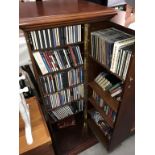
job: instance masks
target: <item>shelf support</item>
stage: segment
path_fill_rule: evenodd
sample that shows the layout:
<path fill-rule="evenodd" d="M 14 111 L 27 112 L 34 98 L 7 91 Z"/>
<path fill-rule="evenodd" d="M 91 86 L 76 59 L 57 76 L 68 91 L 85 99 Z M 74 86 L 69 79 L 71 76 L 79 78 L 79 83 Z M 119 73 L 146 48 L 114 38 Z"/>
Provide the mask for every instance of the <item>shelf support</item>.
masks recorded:
<path fill-rule="evenodd" d="M 88 80 L 88 76 L 86 75 L 88 75 L 87 71 L 88 65 L 88 42 L 89 28 L 90 25 L 88 24 L 84 24 L 84 65 L 85 79 L 85 92 L 84 90 L 85 94 L 85 97 L 87 102 L 88 96 L 87 88 L 88 86 L 87 87 Z M 87 122 L 87 103 L 85 103 L 84 114 L 84 125 L 83 125 L 86 130 L 87 130 L 88 127 Z"/>

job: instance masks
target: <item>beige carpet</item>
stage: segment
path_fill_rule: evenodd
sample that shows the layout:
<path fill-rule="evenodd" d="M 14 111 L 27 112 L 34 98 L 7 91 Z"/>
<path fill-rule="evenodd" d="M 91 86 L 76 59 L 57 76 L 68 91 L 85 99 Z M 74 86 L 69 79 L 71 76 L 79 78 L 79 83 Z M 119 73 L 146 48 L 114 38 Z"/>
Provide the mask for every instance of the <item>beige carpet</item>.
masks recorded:
<path fill-rule="evenodd" d="M 116 148 L 113 152 L 109 153 L 106 150 L 102 144 L 100 143 L 97 144 L 84 151 L 77 155 L 135 155 L 135 136 L 133 136 L 129 138 L 122 143 L 121 144 L 121 145 Z"/>

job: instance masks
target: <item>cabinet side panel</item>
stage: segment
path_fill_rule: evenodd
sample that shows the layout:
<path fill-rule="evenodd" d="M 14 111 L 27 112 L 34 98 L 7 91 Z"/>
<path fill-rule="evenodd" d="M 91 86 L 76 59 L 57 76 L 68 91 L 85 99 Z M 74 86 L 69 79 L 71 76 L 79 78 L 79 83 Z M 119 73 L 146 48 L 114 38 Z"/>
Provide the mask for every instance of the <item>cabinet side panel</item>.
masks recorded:
<path fill-rule="evenodd" d="M 119 109 L 117 118 L 114 131 L 112 137 L 109 147 L 109 150 L 111 150 L 113 149 L 119 144 L 126 138 L 131 135 L 133 126 L 134 126 L 135 120 L 135 58 L 133 54 L 132 57 L 129 69 L 126 80 L 124 84 L 124 90 L 123 99 Z"/>

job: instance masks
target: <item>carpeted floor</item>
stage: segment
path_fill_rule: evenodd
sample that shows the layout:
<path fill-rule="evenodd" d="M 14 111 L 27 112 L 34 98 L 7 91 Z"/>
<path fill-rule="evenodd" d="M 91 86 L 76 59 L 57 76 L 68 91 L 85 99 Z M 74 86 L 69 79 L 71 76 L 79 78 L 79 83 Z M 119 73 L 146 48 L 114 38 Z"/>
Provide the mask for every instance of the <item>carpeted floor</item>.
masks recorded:
<path fill-rule="evenodd" d="M 135 136 L 133 136 L 131 137 L 126 140 L 112 152 L 110 153 L 109 154 L 101 143 L 99 143 L 97 144 L 84 151 L 77 155 L 135 155 Z"/>

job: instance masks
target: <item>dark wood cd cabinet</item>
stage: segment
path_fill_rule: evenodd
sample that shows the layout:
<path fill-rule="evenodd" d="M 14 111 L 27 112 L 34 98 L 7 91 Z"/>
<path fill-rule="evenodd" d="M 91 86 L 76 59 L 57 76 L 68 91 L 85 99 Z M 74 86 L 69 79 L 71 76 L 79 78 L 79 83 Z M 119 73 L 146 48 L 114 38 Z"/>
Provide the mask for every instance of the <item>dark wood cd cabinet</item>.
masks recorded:
<path fill-rule="evenodd" d="M 124 80 L 114 73 L 109 70 L 110 69 L 90 56 L 91 50 L 91 32 L 107 28 L 113 27 L 130 34 L 134 35 L 136 33 L 132 30 L 108 21 L 117 13 L 114 9 L 102 6 L 83 0 L 64 0 L 56 1 L 52 0 L 45 2 L 30 2 L 20 3 L 20 10 L 19 14 L 20 18 L 19 24 L 19 28 L 24 31 L 32 63 L 35 76 L 39 89 L 38 94 L 38 98 L 41 103 L 42 110 L 47 124 L 52 137 L 54 149 L 55 149 L 56 154 L 65 155 L 75 154 L 96 143 L 98 140 L 104 144 L 108 151 L 112 151 L 116 147 L 124 140 L 135 132 L 135 57 L 134 46 L 128 71 L 126 79 Z M 82 83 L 84 87 L 84 96 L 58 107 L 49 109 L 45 104 L 43 89 L 40 83 L 40 78 L 46 76 L 69 71 L 80 67 L 82 67 L 84 71 L 84 78 Z M 59 70 L 42 75 L 42 74 L 34 58 L 33 53 L 37 51 L 46 52 L 52 50 L 66 49 L 71 46 L 80 46 L 81 54 L 83 60 L 83 64 L 71 67 L 63 70 Z M 81 40 L 70 43 L 66 42 L 62 45 L 34 50 L 31 44 L 32 40 L 30 39 L 29 34 L 31 31 L 35 31 L 58 28 L 59 29 L 77 25 L 81 25 Z M 99 73 L 105 71 L 123 83 L 123 95 L 121 103 L 117 103 L 107 92 L 101 90 L 101 88 L 93 81 Z M 55 121 L 50 117 L 48 112 L 68 105 L 75 104 L 72 102 L 82 100 L 84 101 L 83 110 L 60 120 Z M 100 113 L 113 130 L 110 141 L 104 134 L 91 118 L 89 113 L 93 108 Z M 98 105 L 92 97 L 91 98 L 93 90 L 103 98 L 109 106 L 113 108 L 117 115 L 115 123 L 104 114 L 102 109 Z M 73 116 L 77 124 L 73 126 L 60 129 L 57 128 L 57 123 L 63 122 L 67 119 L 71 119 Z M 81 84 L 77 84 L 64 89 L 71 89 Z M 78 145 L 84 141 L 86 142 L 82 146 Z"/>

